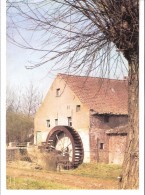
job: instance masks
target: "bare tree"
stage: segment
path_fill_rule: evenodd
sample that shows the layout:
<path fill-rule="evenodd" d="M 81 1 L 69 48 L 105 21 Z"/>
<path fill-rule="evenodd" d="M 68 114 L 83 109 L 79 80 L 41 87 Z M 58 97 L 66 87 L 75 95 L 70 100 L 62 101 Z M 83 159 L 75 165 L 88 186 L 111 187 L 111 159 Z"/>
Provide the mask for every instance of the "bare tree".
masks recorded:
<path fill-rule="evenodd" d="M 28 116 L 29 117 L 34 117 L 34 116 L 40 105 L 42 101 L 42 95 L 38 89 L 39 88 L 34 87 L 33 83 L 30 83 L 29 87 L 27 88 L 26 89 L 23 95 L 22 100 L 23 98 L 22 103 L 22 112 Z"/>
<path fill-rule="evenodd" d="M 15 15 L 18 14 L 16 21 L 12 15 L 8 20 L 8 28 L 16 30 L 18 37 L 11 36 L 8 32 L 8 38 L 15 44 L 20 47 L 38 52 L 42 52 L 41 60 L 37 63 L 33 63 L 29 68 L 37 67 L 49 62 L 51 60 L 55 60 L 56 65 L 61 62 L 61 69 L 68 70 L 66 71 L 80 74 L 83 72 L 87 75 L 94 73 L 95 75 L 100 69 L 103 77 L 106 72 L 112 71 L 112 66 L 119 66 L 119 64 L 123 62 L 123 55 L 128 62 L 129 76 L 128 86 L 129 84 L 129 106 L 128 110 L 129 116 L 129 125 L 128 138 L 122 174 L 121 184 L 121 188 L 138 188 L 139 176 L 138 178 L 139 170 L 139 137 L 138 114 L 139 110 L 138 106 L 139 86 L 139 79 L 138 75 L 139 65 L 139 53 L 138 48 L 139 40 L 138 36 L 139 32 L 139 0 L 69 0 L 51 0 L 47 1 L 39 1 L 39 3 L 28 3 L 8 2 L 8 17 L 10 13 Z M 23 33 L 25 29 L 31 32 L 31 36 L 27 37 L 27 39 Z M 36 38 L 39 31 L 39 35 L 38 39 L 41 39 L 40 45 L 36 44 Z M 58 66 L 54 66 L 53 69 L 58 69 Z M 50 42 L 53 47 L 54 48 L 50 48 Z M 26 26 L 25 27 L 26 21 L 28 21 Z M 34 35 L 36 36 L 34 40 Z M 68 65 L 66 69 L 66 64 Z"/>
<path fill-rule="evenodd" d="M 21 94 L 22 96 L 21 91 L 22 90 L 16 90 L 13 86 L 13 88 L 9 85 L 7 85 L 6 94 L 6 111 L 9 112 L 16 112 L 16 113 L 21 111 L 21 99 L 22 101 Z"/>
<path fill-rule="evenodd" d="M 25 115 L 27 115 L 29 117 L 34 117 L 34 116 L 40 105 L 42 101 L 43 96 L 39 89 L 37 87 L 36 88 L 32 82 L 31 82 L 28 87 L 20 87 L 22 88 L 14 86 L 12 88 L 9 84 L 7 85 L 6 96 L 6 110 L 7 112 L 22 113 Z"/>
<path fill-rule="evenodd" d="M 6 142 L 8 143 L 11 141 L 19 142 L 23 142 L 30 139 L 29 135 L 33 135 L 34 126 L 33 121 L 34 114 L 35 114 L 41 103 L 42 99 L 42 95 L 39 90 L 38 88 L 34 87 L 33 83 L 29 83 L 31 84 L 25 89 L 25 88 L 18 89 L 20 88 L 15 86 L 11 87 L 10 85 L 7 85 L 6 104 Z"/>

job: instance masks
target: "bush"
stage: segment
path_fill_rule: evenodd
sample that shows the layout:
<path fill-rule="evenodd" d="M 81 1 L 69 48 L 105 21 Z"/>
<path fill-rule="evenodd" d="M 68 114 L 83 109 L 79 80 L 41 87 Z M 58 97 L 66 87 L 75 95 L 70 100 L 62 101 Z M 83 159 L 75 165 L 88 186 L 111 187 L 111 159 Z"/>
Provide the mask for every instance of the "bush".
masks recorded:
<path fill-rule="evenodd" d="M 31 148 L 29 149 L 28 150 L 28 154 L 32 161 L 34 162 L 43 169 L 52 171 L 56 171 L 57 165 L 57 156 L 53 153 L 42 152 L 37 148 Z"/>

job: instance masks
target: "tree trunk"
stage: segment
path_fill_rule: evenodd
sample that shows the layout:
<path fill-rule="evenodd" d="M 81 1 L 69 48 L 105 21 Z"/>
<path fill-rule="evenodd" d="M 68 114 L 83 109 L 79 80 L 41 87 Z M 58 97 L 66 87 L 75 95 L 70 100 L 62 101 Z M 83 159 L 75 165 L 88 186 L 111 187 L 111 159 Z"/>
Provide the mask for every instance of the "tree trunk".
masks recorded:
<path fill-rule="evenodd" d="M 121 189 L 138 189 L 139 185 L 139 78 L 138 67 L 139 63 L 137 57 L 136 60 L 131 60 L 129 64 L 129 96 L 128 100 L 129 106 L 128 104 L 129 122 L 129 126 L 128 131 L 127 142 L 124 160 L 123 164 L 122 171 L 120 186 Z"/>

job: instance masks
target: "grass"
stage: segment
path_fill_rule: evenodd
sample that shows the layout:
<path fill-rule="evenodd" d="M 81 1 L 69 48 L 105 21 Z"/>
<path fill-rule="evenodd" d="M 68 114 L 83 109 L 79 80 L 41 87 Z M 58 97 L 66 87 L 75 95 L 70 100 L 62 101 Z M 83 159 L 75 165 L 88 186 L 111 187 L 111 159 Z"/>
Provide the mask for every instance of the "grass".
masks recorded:
<path fill-rule="evenodd" d="M 121 170 L 121 166 L 117 165 L 109 164 L 104 164 L 88 163 L 84 163 L 81 165 L 76 169 L 67 171 L 57 172 L 42 170 L 38 170 L 37 169 L 37 174 L 38 172 L 43 175 L 43 172 L 45 175 L 51 173 L 53 178 L 51 178 L 46 181 L 45 177 L 40 179 L 37 179 L 39 178 L 34 176 L 30 178 L 29 178 L 19 176 L 13 176 L 15 175 L 10 176 L 8 173 L 7 178 L 7 189 L 43 189 L 58 190 L 63 189 L 61 190 L 77 189 L 81 189 L 76 186 L 75 186 L 71 183 L 67 183 L 67 181 L 65 185 L 65 182 L 69 177 L 70 175 L 79 176 L 77 177 L 81 176 L 80 178 L 76 178 L 82 181 L 81 177 L 85 177 L 90 178 L 90 182 L 91 182 L 91 178 L 96 178 L 98 182 L 111 182 L 116 183 L 117 179 L 117 178 L 120 174 Z M 29 174 L 31 171 L 32 175 L 36 172 L 36 170 L 29 170 Z M 57 180 L 60 176 L 64 178 L 64 184 L 62 180 Z M 24 171 L 26 170 L 22 169 L 20 169 Z M 85 186 L 81 187 L 84 188 L 84 187 Z"/>
<path fill-rule="evenodd" d="M 121 167 L 120 165 L 106 164 L 87 163 L 84 163 L 77 168 L 78 169 L 71 170 L 68 172 L 65 173 L 69 174 L 83 176 L 93 178 L 95 178 L 107 180 L 116 180 L 116 178 L 120 175 L 121 171 Z"/>
<path fill-rule="evenodd" d="M 31 190 L 35 189 L 35 190 L 39 189 L 43 189 L 43 190 L 47 189 L 52 190 L 60 190 L 60 189 L 64 190 L 73 189 L 77 189 L 76 187 L 74 188 L 72 186 L 68 186 L 64 184 L 53 181 L 53 180 L 48 182 L 40 180 L 32 179 L 28 179 L 16 177 L 13 177 L 7 176 L 7 189 L 12 189 L 23 190 L 28 189 L 26 190 Z"/>

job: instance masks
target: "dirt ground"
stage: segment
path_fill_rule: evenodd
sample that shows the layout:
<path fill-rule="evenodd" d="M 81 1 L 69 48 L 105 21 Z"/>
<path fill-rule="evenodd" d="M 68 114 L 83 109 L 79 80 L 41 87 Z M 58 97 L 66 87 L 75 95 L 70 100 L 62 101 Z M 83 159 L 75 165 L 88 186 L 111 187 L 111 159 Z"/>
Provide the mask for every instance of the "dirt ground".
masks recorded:
<path fill-rule="evenodd" d="M 34 179 L 39 181 L 42 180 L 47 182 L 51 182 L 54 181 L 60 184 L 71 186 L 72 186 L 73 190 L 74 188 L 79 189 L 86 189 L 90 190 L 97 189 L 118 189 L 118 185 L 117 181 L 108 180 L 104 180 L 82 176 L 74 175 L 69 174 L 69 172 L 63 171 L 59 172 L 57 171 L 53 172 L 51 171 L 39 170 L 39 168 L 36 164 L 30 163 L 23 161 L 25 162 L 12 162 L 7 164 L 7 170 L 6 168 L 7 174 L 7 176 L 13 177 L 20 178 Z"/>

